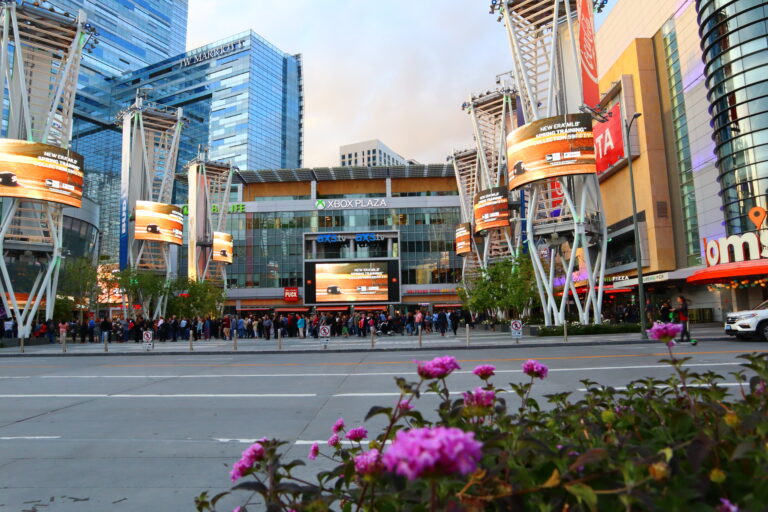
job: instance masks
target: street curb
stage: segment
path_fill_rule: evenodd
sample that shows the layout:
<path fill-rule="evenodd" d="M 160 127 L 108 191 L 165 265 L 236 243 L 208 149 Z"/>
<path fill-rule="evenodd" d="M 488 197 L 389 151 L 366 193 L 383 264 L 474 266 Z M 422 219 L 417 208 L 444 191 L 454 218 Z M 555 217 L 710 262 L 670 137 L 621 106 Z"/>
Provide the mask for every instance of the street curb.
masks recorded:
<path fill-rule="evenodd" d="M 413 347 L 362 349 L 309 349 L 269 350 L 212 350 L 157 352 L 152 351 L 122 352 L 74 353 L 20 353 L 6 354 L 0 353 L 0 358 L 29 357 L 81 357 L 156 356 L 178 355 L 199 356 L 222 355 L 246 355 L 315 354 L 376 353 L 405 352 L 428 352 L 438 350 L 448 350 L 452 351 L 463 350 L 475 350 L 539 348 L 570 347 L 635 345 L 660 343 L 654 340 L 610 340 L 597 342 L 548 342 L 536 344 L 527 344 L 485 345 L 479 344 L 475 345 L 450 347 L 446 346 L 430 347 Z M 728 341 L 731 339 L 717 338 L 697 338 L 699 342 Z"/>

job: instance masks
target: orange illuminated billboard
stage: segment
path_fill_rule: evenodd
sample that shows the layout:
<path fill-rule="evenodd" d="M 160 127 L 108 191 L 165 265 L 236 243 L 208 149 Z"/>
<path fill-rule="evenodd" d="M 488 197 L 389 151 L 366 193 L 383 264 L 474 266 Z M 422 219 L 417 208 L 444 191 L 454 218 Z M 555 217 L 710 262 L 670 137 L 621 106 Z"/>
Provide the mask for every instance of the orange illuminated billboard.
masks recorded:
<path fill-rule="evenodd" d="M 179 206 L 149 201 L 136 201 L 135 216 L 135 230 L 134 239 L 163 242 L 181 245 L 183 240 L 182 230 L 183 226 L 183 217 Z"/>
<path fill-rule="evenodd" d="M 479 233 L 489 229 L 510 227 L 510 216 L 508 196 L 508 190 L 504 187 L 495 187 L 480 192 L 475 195 L 473 208 L 474 212 L 475 229 L 475 233 Z"/>
<path fill-rule="evenodd" d="M 456 254 L 461 255 L 471 253 L 471 223 L 462 223 L 457 226 L 455 232 Z"/>
<path fill-rule="evenodd" d="M 509 189 L 513 190 L 529 183 L 549 178 L 571 175 L 596 173 L 596 166 L 592 120 L 590 114 L 569 114 L 567 115 L 542 119 L 526 124 L 509 134 L 507 138 L 508 182 Z"/>
<path fill-rule="evenodd" d="M 233 263 L 233 238 L 232 234 L 213 231 L 213 248 L 212 261 L 219 261 L 227 263 Z"/>
<path fill-rule="evenodd" d="M 12 197 L 16 198 L 49 201 L 79 208 L 82 204 L 83 186 L 83 157 L 75 152 L 46 144 L 12 139 L 0 139 L 0 197 Z"/>

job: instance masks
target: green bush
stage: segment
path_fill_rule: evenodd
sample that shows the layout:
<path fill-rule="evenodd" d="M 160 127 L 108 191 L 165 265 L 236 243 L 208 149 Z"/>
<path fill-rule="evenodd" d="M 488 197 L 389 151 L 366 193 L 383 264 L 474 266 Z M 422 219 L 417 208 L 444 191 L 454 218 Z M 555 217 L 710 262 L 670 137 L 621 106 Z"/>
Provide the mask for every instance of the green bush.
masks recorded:
<path fill-rule="evenodd" d="M 418 365 L 419 380 L 395 379 L 401 395 L 392 407 L 372 407 L 366 419 L 380 415 L 388 419 L 386 429 L 367 444 L 356 440 L 345 446 L 332 436 L 333 447 L 312 447 L 309 458 L 319 455 L 333 460 L 333 469 L 317 471 L 315 482 L 296 477 L 293 469 L 305 461 L 283 461 L 284 442 L 266 439 L 249 447 L 233 470 L 233 480 L 238 482 L 231 490 L 212 497 L 203 492 L 194 500 L 198 511 L 216 510 L 216 503 L 231 492 L 242 493 L 240 512 L 250 506 L 269 511 L 460 511 L 707 511 L 764 511 L 768 500 L 768 359 L 765 354 L 743 355 L 745 368 L 731 374 L 741 387 L 729 388 L 719 385 L 723 377 L 711 371 L 697 374 L 684 366 L 686 359 L 676 359 L 669 348 L 672 377 L 663 380 L 648 378 L 633 381 L 624 388 L 614 388 L 583 379 L 582 384 L 587 391 L 574 397 L 568 392 L 547 395 L 545 408 L 529 396 L 535 380 L 546 378 L 548 368 L 533 360 L 522 366 L 531 379 L 502 388 L 490 382 L 494 367 L 478 367 L 475 372 L 486 377 L 478 388 L 458 399 L 450 395 L 445 377 L 459 365 L 449 356 Z M 410 406 L 426 391 L 442 398 L 433 422 Z M 340 420 L 333 428 L 339 435 L 358 440 L 368 432 L 346 428 Z M 427 443 L 413 442 L 414 433 L 436 436 Z"/>
<path fill-rule="evenodd" d="M 640 333 L 640 324 L 600 324 L 592 325 L 568 324 L 568 335 L 610 334 L 623 333 Z M 540 327 L 537 334 L 539 336 L 563 336 L 563 326 L 553 326 L 551 327 Z"/>

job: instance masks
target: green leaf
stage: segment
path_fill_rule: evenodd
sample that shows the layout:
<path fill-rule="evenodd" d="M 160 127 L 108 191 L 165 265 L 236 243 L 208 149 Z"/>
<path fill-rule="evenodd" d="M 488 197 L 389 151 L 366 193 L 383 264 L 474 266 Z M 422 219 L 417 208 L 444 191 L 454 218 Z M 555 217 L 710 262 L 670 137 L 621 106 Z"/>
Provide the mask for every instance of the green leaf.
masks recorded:
<path fill-rule="evenodd" d="M 243 490 L 254 491 L 262 494 L 267 492 L 267 487 L 263 483 L 256 481 L 246 481 L 238 484 L 232 487 L 232 490 Z"/>
<path fill-rule="evenodd" d="M 371 418 L 377 415 L 382 414 L 386 415 L 387 417 L 391 416 L 392 412 L 392 408 L 390 407 L 372 406 L 368 412 L 364 420 L 367 421 Z"/>
<path fill-rule="evenodd" d="M 597 511 L 597 505 L 598 497 L 594 490 L 588 485 L 581 483 L 576 483 L 578 484 L 567 485 L 566 490 L 577 498 L 580 503 L 585 502 L 592 512 Z"/>

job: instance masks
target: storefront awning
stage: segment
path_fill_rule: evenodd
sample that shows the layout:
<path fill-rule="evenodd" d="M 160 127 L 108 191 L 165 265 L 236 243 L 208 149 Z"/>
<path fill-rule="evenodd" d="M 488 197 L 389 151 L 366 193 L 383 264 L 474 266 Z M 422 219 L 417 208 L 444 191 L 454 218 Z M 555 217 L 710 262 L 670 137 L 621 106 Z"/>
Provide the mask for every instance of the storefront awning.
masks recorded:
<path fill-rule="evenodd" d="M 385 311 L 387 310 L 387 306 L 383 305 L 373 305 L 369 306 L 362 305 L 358 306 L 354 306 L 357 311 Z"/>
<path fill-rule="evenodd" d="M 272 309 L 273 308 L 267 307 L 260 307 L 248 306 L 244 306 L 237 309 L 239 311 L 268 311 Z"/>
<path fill-rule="evenodd" d="M 768 259 L 746 261 L 729 263 L 712 266 L 698 271 L 687 278 L 687 282 L 691 284 L 709 284 L 727 282 L 739 277 L 754 277 L 758 276 L 763 277 L 768 274 Z"/>
<path fill-rule="evenodd" d="M 457 303 L 455 304 L 434 304 L 433 308 L 461 308 L 463 304 Z"/>
<path fill-rule="evenodd" d="M 349 306 L 334 306 L 332 307 L 318 307 L 317 306 L 316 311 L 321 312 L 345 312 L 349 310 Z"/>
<path fill-rule="evenodd" d="M 289 307 L 285 308 L 275 308 L 275 312 L 287 313 L 290 312 L 306 312 L 310 309 L 307 307 Z"/>

